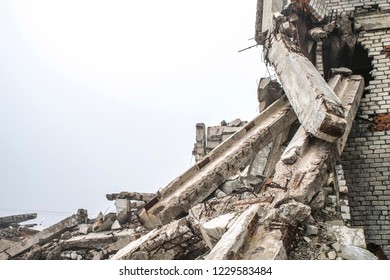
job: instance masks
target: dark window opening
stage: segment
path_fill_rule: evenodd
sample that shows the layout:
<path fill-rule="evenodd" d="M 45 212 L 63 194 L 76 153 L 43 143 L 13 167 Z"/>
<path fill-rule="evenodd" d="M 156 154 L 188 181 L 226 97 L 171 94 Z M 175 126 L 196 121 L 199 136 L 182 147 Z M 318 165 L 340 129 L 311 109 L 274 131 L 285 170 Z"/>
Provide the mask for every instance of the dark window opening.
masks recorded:
<path fill-rule="evenodd" d="M 373 78 L 370 73 L 373 69 L 372 62 L 372 58 L 368 57 L 368 51 L 363 48 L 360 44 L 356 44 L 356 45 L 353 52 L 352 57 L 351 63 L 349 67 L 353 72 L 353 74 L 357 74 L 363 76 L 365 82 L 365 86 L 368 86 L 370 81 L 374 79 Z"/>

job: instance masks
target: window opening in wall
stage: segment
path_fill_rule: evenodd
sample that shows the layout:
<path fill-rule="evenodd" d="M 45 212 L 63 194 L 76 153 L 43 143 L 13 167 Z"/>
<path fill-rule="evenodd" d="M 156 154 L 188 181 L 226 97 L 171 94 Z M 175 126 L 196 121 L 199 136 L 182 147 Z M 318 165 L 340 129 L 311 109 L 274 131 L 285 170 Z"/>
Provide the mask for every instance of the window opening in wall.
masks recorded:
<path fill-rule="evenodd" d="M 373 69 L 372 63 L 372 59 L 368 55 L 368 51 L 363 48 L 360 44 L 356 44 L 352 55 L 351 65 L 348 67 L 353 71 L 353 75 L 354 74 L 362 75 L 364 79 L 366 88 L 368 86 L 370 81 L 374 79 L 373 78 L 370 73 Z M 366 93 L 365 91 L 364 94 Z"/>

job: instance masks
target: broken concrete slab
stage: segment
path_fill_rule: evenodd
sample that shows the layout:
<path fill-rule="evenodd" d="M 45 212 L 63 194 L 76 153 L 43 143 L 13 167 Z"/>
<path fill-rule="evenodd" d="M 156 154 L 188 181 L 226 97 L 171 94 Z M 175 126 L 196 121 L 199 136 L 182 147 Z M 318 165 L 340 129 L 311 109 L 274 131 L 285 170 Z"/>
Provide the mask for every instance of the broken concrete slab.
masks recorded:
<path fill-rule="evenodd" d="M 147 203 L 155 197 L 155 194 L 151 193 L 147 193 L 129 192 L 119 192 L 121 193 L 106 194 L 106 198 L 110 201 L 120 199 L 134 200 L 143 201 Z"/>
<path fill-rule="evenodd" d="M 233 212 L 234 213 L 230 213 L 223 215 L 217 217 L 200 225 L 200 231 L 202 235 L 203 239 L 208 247 L 211 249 L 216 245 L 223 235 L 230 227 L 238 217 L 238 214 Z"/>
<path fill-rule="evenodd" d="M 78 227 L 79 234 L 85 235 L 92 231 L 92 226 L 88 224 L 79 224 Z"/>
<path fill-rule="evenodd" d="M 390 13 L 387 11 L 377 13 L 356 15 L 354 23 L 355 24 L 355 28 L 361 29 L 366 31 L 390 28 Z"/>
<path fill-rule="evenodd" d="M 105 215 L 99 224 L 94 227 L 93 226 L 93 231 L 98 232 L 109 230 L 111 229 L 112 224 L 116 221 L 117 217 L 115 213 L 109 213 Z"/>
<path fill-rule="evenodd" d="M 287 187 L 289 196 L 299 202 L 310 205 L 314 209 L 318 209 L 323 207 L 325 197 L 322 188 L 326 184 L 329 174 L 328 170 L 332 170 L 343 150 L 363 92 L 364 84 L 363 78 L 359 76 L 344 77 L 338 74 L 329 81 L 330 88 L 338 94 L 346 111 L 346 118 L 347 124 L 345 128 L 345 133 L 340 139 L 333 143 L 313 138 L 308 134 L 302 126 L 300 127 L 283 154 L 281 159 L 276 166 L 276 171 L 273 180 L 276 184 Z"/>
<path fill-rule="evenodd" d="M 378 258 L 373 254 L 369 251 L 360 247 L 348 245 L 342 245 L 341 247 L 341 251 L 338 255 L 342 258 L 348 260 L 377 260 Z"/>
<path fill-rule="evenodd" d="M 13 246 L 0 253 L 0 260 L 4 260 L 6 259 L 13 258 L 25 252 L 30 249 L 33 245 L 38 244 L 38 245 L 43 244 L 55 238 L 60 236 L 65 231 L 76 226 L 81 223 L 85 222 L 87 218 L 87 211 L 83 209 L 79 209 L 77 214 L 71 216 L 63 220 L 58 223 L 47 228 L 41 231 L 30 237 L 18 242 Z"/>
<path fill-rule="evenodd" d="M 136 232 L 132 229 L 127 229 L 119 232 L 109 232 L 91 233 L 87 235 L 76 236 L 64 241 L 60 242 L 60 246 L 61 246 L 63 250 L 67 250 L 72 249 L 72 250 L 79 249 L 101 249 L 121 239 L 131 237 L 132 240 L 136 240 Z"/>
<path fill-rule="evenodd" d="M 364 234 L 364 229 L 362 228 L 353 228 L 345 226 L 334 225 L 327 223 L 327 228 L 328 232 L 333 233 L 336 237 L 338 241 L 341 245 L 351 245 L 363 248 L 366 248 L 366 242 Z"/>
<path fill-rule="evenodd" d="M 320 74 L 311 62 L 300 52 L 298 47 L 285 35 L 279 32 L 276 28 L 277 24 L 275 18 L 273 30 L 268 34 L 272 34 L 264 49 L 266 59 L 273 65 L 286 94 L 301 124 L 307 132 L 319 138 L 329 142 L 333 142 L 344 134 L 346 126 L 345 114 L 345 110 L 339 99 Z"/>
<path fill-rule="evenodd" d="M 0 217 L 0 227 L 4 227 L 8 226 L 12 224 L 19 224 L 19 223 L 34 219 L 38 218 L 37 217 L 37 213 L 30 213 L 26 214 L 23 214 L 15 215 Z"/>
<path fill-rule="evenodd" d="M 116 199 L 115 201 L 116 213 L 118 214 L 125 209 L 129 209 L 130 207 L 130 201 L 127 199 Z"/>
<path fill-rule="evenodd" d="M 294 224 L 301 223 L 305 221 L 310 218 L 311 212 L 311 208 L 307 205 L 300 203 L 296 201 L 291 201 L 281 205 L 278 210 L 278 213 L 283 221 L 288 222 Z"/>
<path fill-rule="evenodd" d="M 139 217 L 148 228 L 154 228 L 160 225 L 168 223 L 177 217 L 187 212 L 193 206 L 204 200 L 207 197 L 219 186 L 238 171 L 243 166 L 260 150 L 272 140 L 273 135 L 277 135 L 286 129 L 296 120 L 295 115 L 292 110 L 285 97 L 282 97 L 249 123 L 207 155 L 203 160 L 192 167 L 176 180 L 163 189 L 158 192 L 159 197 L 152 203 L 146 204 L 143 210 L 139 213 Z"/>
<path fill-rule="evenodd" d="M 282 238 L 282 232 L 278 229 L 271 229 L 263 225 L 259 225 L 254 231 L 250 238 L 245 244 L 241 252 L 240 259 L 249 260 L 287 260 L 287 254 Z"/>
<path fill-rule="evenodd" d="M 306 234 L 307 236 L 316 235 L 318 234 L 318 227 L 313 225 L 308 225 L 306 229 Z"/>
<path fill-rule="evenodd" d="M 112 260 L 159 260 L 170 260 L 182 258 L 191 253 L 193 249 L 193 245 L 201 241 L 199 237 L 195 236 L 185 218 L 176 220 L 158 229 L 153 230 L 139 239 L 132 242 L 112 256 Z"/>
<path fill-rule="evenodd" d="M 224 234 L 205 259 L 208 260 L 223 260 L 236 259 L 240 250 L 248 238 L 251 234 L 252 229 L 257 222 L 258 218 L 257 213 L 259 209 L 260 205 L 252 205 L 238 217 L 233 226 L 230 227 L 228 231 Z"/>

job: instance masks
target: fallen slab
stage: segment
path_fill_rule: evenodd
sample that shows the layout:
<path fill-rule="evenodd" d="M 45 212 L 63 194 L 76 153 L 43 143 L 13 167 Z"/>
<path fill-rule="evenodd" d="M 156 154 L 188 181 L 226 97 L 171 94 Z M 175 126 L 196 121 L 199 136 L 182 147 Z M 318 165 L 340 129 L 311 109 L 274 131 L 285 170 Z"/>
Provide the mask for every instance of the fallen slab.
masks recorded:
<path fill-rule="evenodd" d="M 239 216 L 235 222 L 223 236 L 207 256 L 205 259 L 208 260 L 226 260 L 237 259 L 239 252 L 248 238 L 250 238 L 258 220 L 258 216 L 257 213 L 260 207 L 259 203 L 251 206 Z"/>
<path fill-rule="evenodd" d="M 217 217 L 200 225 L 200 231 L 202 235 L 203 239 L 209 248 L 212 249 L 218 242 L 223 235 L 232 225 L 238 216 L 236 212 L 230 212 L 232 213 L 225 214 Z"/>
<path fill-rule="evenodd" d="M 284 20 L 283 16 L 273 15 L 273 26 L 269 32 L 269 39 L 266 44 L 264 50 L 266 59 L 273 65 L 285 92 L 301 124 L 307 132 L 321 139 L 329 142 L 333 142 L 344 134 L 346 127 L 345 110 L 340 101 L 321 75 L 307 57 L 302 54 L 299 47 L 294 42 L 294 40 L 280 30 L 275 26 L 292 25 L 288 22 L 281 22 Z"/>
<path fill-rule="evenodd" d="M 282 238 L 282 232 L 278 229 L 270 229 L 260 224 L 255 230 L 252 236 L 246 243 L 242 250 L 241 254 L 240 259 L 249 260 L 287 260 L 287 254 Z"/>
<path fill-rule="evenodd" d="M 303 126 L 301 126 L 286 149 L 276 167 L 276 171 L 273 180 L 274 184 L 288 188 L 288 193 L 282 196 L 294 198 L 295 200 L 309 205 L 314 209 L 322 208 L 324 201 L 324 196 L 322 189 L 327 180 L 329 171 L 332 170 L 336 162 L 343 150 L 364 89 L 364 79 L 360 76 L 355 76 L 345 77 L 337 74 L 329 83 L 331 89 L 337 93 L 346 111 L 346 119 L 347 123 L 344 135 L 336 142 L 332 143 L 311 137 L 305 130 Z M 274 203 L 280 203 L 278 198 Z"/>
<path fill-rule="evenodd" d="M 156 196 L 152 193 L 147 193 L 129 192 L 119 192 L 121 193 L 106 194 L 106 198 L 110 201 L 120 199 L 136 200 L 141 201 L 148 202 L 154 198 L 152 197 Z"/>
<path fill-rule="evenodd" d="M 85 222 L 87 218 L 87 211 L 83 209 L 79 209 L 77 214 L 71 216 L 63 220 L 58 223 L 47 228 L 41 231 L 30 237 L 18 242 L 11 247 L 0 253 L 0 260 L 4 260 L 8 259 L 13 258 L 25 252 L 30 249 L 33 245 L 37 244 L 39 245 L 44 244 L 61 235 L 65 231 L 74 227 L 81 223 Z"/>
<path fill-rule="evenodd" d="M 123 239 L 129 240 L 133 241 L 137 239 L 137 236 L 135 231 L 131 229 L 127 229 L 119 232 L 97 233 L 89 233 L 88 235 L 84 235 L 73 237 L 67 240 L 60 241 L 60 245 L 64 250 L 71 249 L 101 249 L 106 247 L 111 244 Z"/>
<path fill-rule="evenodd" d="M 26 221 L 34 219 L 38 218 L 37 217 L 37 213 L 27 213 L 29 214 L 24 214 L 14 215 L 10 216 L 0 217 L 0 227 L 5 227 L 12 224 L 17 224 Z"/>
<path fill-rule="evenodd" d="M 186 213 L 192 207 L 201 202 L 206 198 L 230 177 L 236 173 L 239 169 L 250 161 L 254 156 L 258 152 L 269 143 L 272 139 L 290 126 L 297 119 L 285 95 L 265 110 L 258 116 L 208 154 L 204 159 L 192 167 L 165 188 L 159 191 L 155 199 L 145 205 L 138 215 L 146 227 L 150 228 L 154 228 L 160 225 L 166 224 Z"/>
<path fill-rule="evenodd" d="M 185 218 L 176 220 L 158 229 L 155 229 L 124 247 L 111 257 L 112 260 L 170 260 L 182 258 L 191 253 L 192 251 L 197 249 L 194 245 L 198 243 L 201 239 L 194 234 Z"/>

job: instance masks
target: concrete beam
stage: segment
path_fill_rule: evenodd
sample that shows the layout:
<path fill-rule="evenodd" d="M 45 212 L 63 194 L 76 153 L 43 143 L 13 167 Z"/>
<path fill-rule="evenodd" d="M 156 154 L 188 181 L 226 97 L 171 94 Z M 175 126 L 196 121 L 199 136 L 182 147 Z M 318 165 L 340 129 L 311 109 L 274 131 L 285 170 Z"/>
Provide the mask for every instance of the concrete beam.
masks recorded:
<path fill-rule="evenodd" d="M 330 143 L 322 140 L 312 138 L 301 126 L 286 149 L 276 167 L 276 172 L 272 181 L 278 185 L 287 187 L 288 191 L 283 197 L 288 196 L 302 203 L 309 205 L 314 209 L 322 208 L 324 201 L 324 197 L 322 189 L 326 182 L 328 177 L 329 170 L 332 170 L 344 147 L 363 93 L 364 87 L 364 79 L 360 76 L 345 77 L 338 75 L 329 82 L 330 87 L 337 93 L 346 111 L 346 118 L 347 124 L 344 135 L 334 143 Z M 274 203 L 277 203 L 283 198 L 275 199 Z"/>
<path fill-rule="evenodd" d="M 26 221 L 34 219 L 38 218 L 37 217 L 37 213 L 29 213 L 27 214 L 14 215 L 10 216 L 0 217 L 0 226 L 4 226 L 3 227 L 7 226 L 11 224 L 17 224 Z"/>
<path fill-rule="evenodd" d="M 361 15 L 357 14 L 355 17 L 355 29 L 367 31 L 382 29 L 389 29 L 390 27 L 390 12 L 386 11 L 387 12 L 376 12 L 367 14 L 363 14 Z"/>
<path fill-rule="evenodd" d="M 252 205 L 238 217 L 234 224 L 229 229 L 222 237 L 205 259 L 208 260 L 226 260 L 237 259 L 239 252 L 244 245 L 247 240 L 252 236 L 252 232 L 256 225 L 258 220 L 258 216 L 257 213 L 260 207 L 260 204 Z"/>
<path fill-rule="evenodd" d="M 265 58 L 273 65 L 285 92 L 301 124 L 307 132 L 318 138 L 329 142 L 333 142 L 344 134 L 346 126 L 345 114 L 345 110 L 337 96 L 327 84 L 324 79 L 307 57 L 302 54 L 298 46 L 285 34 L 280 30 L 276 29 L 276 26 L 282 25 L 283 17 L 274 18 L 273 24 L 273 28 L 270 32 L 271 35 L 265 47 Z"/>
<path fill-rule="evenodd" d="M 236 173 L 240 168 L 246 164 L 266 145 L 277 135 L 288 128 L 296 119 L 296 117 L 288 102 L 286 97 L 282 97 L 270 106 L 252 121 L 247 124 L 206 156 L 203 160 L 192 167 L 166 187 L 158 192 L 158 197 L 151 203 L 146 204 L 139 215 L 145 226 L 149 228 L 154 228 L 160 225 L 169 223 L 181 215 L 187 213 L 190 208 L 201 202 L 230 177 Z"/>

